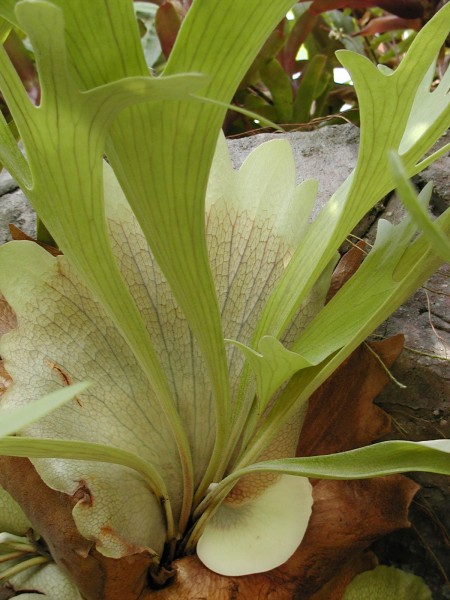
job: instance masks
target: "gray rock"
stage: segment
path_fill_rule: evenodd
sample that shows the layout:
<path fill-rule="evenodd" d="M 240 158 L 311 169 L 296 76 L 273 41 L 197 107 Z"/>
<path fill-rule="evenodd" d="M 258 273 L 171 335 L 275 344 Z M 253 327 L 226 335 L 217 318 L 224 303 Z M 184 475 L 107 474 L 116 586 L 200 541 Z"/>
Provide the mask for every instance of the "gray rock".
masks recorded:
<path fill-rule="evenodd" d="M 450 207 L 450 151 L 448 153 L 417 176 L 418 183 L 423 184 L 433 181 L 434 191 L 431 202 L 431 206 L 436 214 L 441 214 L 446 208 Z M 434 150 L 441 148 L 445 145 L 450 143 L 450 131 L 447 131 L 439 140 L 436 144 Z"/>
<path fill-rule="evenodd" d="M 0 196 L 4 195 L 17 189 L 18 185 L 8 172 L 3 169 L 0 173 Z"/>
<path fill-rule="evenodd" d="M 0 181 L 0 209 L 0 244 L 4 243 L 10 239 L 8 226 L 11 222 L 21 229 L 27 234 L 31 236 L 35 236 L 36 230 L 36 216 L 32 208 L 21 190 L 17 188 L 17 184 L 10 178 L 5 178 L 4 181 Z"/>
<path fill-rule="evenodd" d="M 270 134 L 260 134 L 245 138 L 228 141 L 233 166 L 237 168 L 254 148 L 266 141 L 283 138 L 288 139 L 291 145 L 297 169 L 297 184 L 312 177 L 319 180 L 319 189 L 316 204 L 312 213 L 314 218 L 325 203 L 352 171 L 356 162 L 359 142 L 359 129 L 352 125 L 326 127 L 319 130 L 308 132 L 292 132 L 285 134 L 276 133 Z"/>

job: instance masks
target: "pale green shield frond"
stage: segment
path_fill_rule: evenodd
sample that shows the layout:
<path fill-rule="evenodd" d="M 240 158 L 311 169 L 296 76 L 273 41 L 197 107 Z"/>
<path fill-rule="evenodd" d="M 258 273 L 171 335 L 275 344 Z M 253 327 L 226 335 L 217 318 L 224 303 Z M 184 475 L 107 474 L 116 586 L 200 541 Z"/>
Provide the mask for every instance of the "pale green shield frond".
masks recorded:
<path fill-rule="evenodd" d="M 23 536 L 32 526 L 30 522 L 16 501 L 11 497 L 9 493 L 4 490 L 2 486 L 0 486 L 0 532 L 7 532 L 19 536 Z"/>
<path fill-rule="evenodd" d="M 248 358 L 255 357 L 255 366 L 258 373 L 258 388 L 261 404 L 265 403 L 281 382 L 285 380 L 285 371 L 280 375 L 273 366 L 270 373 L 259 368 L 258 355 L 245 347 L 250 343 L 254 329 L 269 295 L 276 285 L 308 226 L 308 220 L 316 194 L 317 183 L 308 179 L 299 186 L 295 185 L 295 165 L 289 143 L 285 140 L 274 140 L 257 147 L 247 158 L 237 172 L 232 168 L 225 140 L 220 136 L 210 175 L 206 199 L 206 227 L 208 248 L 221 311 L 224 334 L 237 348 L 230 346 L 228 351 L 230 379 L 235 402 L 244 361 L 241 349 Z M 311 316 L 310 311 L 303 311 L 303 327 Z M 266 360 L 271 361 L 273 352 Z M 259 374 L 267 374 L 262 379 Z"/>
<path fill-rule="evenodd" d="M 270 570 L 286 562 L 295 551 L 303 538 L 312 510 L 312 487 L 307 479 L 281 476 L 277 481 L 268 487 L 259 495 L 253 497 L 228 499 L 224 501 L 206 525 L 197 545 L 197 555 L 208 568 L 220 574 L 230 576 L 241 576 Z"/>
<path fill-rule="evenodd" d="M 124 196 L 111 168 L 105 162 L 104 167 L 105 205 L 113 252 L 123 277 L 146 326 L 157 354 L 167 376 L 175 402 L 188 438 L 193 460 L 195 479 L 195 485 L 202 478 L 214 445 L 215 433 L 215 414 L 211 383 L 199 349 L 185 318 L 174 298 L 167 281 L 156 262 L 149 248 L 144 235 Z"/>
<path fill-rule="evenodd" d="M 12 597 L 20 600 L 81 600 L 81 597 L 76 587 L 70 580 L 66 574 L 54 563 L 48 563 L 41 566 L 33 567 L 23 571 L 16 575 L 8 579 L 18 595 Z M 29 591 L 34 589 L 36 593 Z M 27 590 L 26 592 L 21 592 Z"/>
<path fill-rule="evenodd" d="M 0 248 L 2 291 L 18 316 L 19 328 L 2 337 L 1 353 L 14 382 L 2 400 L 3 410 L 26 405 L 46 394 L 69 383 L 86 380 L 94 382 L 92 386 L 66 405 L 25 429 L 22 434 L 56 439 L 69 438 L 106 444 L 132 452 L 156 466 L 164 476 L 176 515 L 180 508 L 182 485 L 178 454 L 164 416 L 160 411 L 150 384 L 129 348 L 101 306 L 80 281 L 64 256 L 56 259 L 31 242 L 13 242 Z M 165 538 L 163 519 L 159 504 L 136 472 L 119 466 L 53 459 L 33 461 L 47 485 L 70 494 L 86 488 L 90 492 L 76 505 L 74 516 L 81 533 L 87 537 L 96 539 L 102 552 L 115 556 L 125 553 L 125 545 L 149 546 L 160 552 Z M 95 501 L 90 503 L 89 494 Z"/>
<path fill-rule="evenodd" d="M 347 587 L 344 592 L 342 600 L 432 600 L 432 596 L 431 591 L 421 578 L 412 574 L 393 567 L 382 566 L 378 566 L 374 569 L 357 575 Z"/>

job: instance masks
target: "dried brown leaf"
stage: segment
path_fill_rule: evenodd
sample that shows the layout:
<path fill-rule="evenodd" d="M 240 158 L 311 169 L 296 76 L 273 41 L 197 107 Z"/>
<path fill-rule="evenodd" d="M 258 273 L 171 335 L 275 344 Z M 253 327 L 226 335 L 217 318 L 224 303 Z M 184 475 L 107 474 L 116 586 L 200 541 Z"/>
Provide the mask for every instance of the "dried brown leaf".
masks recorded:
<path fill-rule="evenodd" d="M 344 592 L 346 588 L 356 575 L 366 571 L 371 570 L 377 566 L 378 562 L 377 558 L 374 553 L 370 552 L 363 552 L 352 559 L 341 568 L 335 577 L 334 577 L 318 592 L 311 597 L 310 600 L 341 600 Z"/>
<path fill-rule="evenodd" d="M 256 598 L 279 600 L 313 600 L 338 600 L 340 596 L 326 596 L 328 588 L 316 599 L 314 595 L 325 584 L 334 578 L 342 591 L 356 574 L 373 566 L 373 560 L 359 558 L 360 554 L 379 536 L 409 524 L 407 517 L 408 507 L 418 488 L 417 484 L 402 476 L 394 476 L 380 479 L 350 482 L 322 481 L 314 488 L 314 509 L 306 535 L 299 549 L 284 565 L 269 572 L 243 577 L 224 577 L 210 571 L 195 557 L 186 557 L 176 562 L 177 576 L 172 586 L 158 592 L 144 594 L 140 600 L 197 600 L 201 598 L 219 600 L 252 600 Z"/>
<path fill-rule="evenodd" d="M 355 273 L 359 267 L 365 254 L 364 250 L 366 245 L 364 241 L 361 240 L 343 255 L 339 261 L 333 273 L 331 280 L 330 287 L 327 294 L 326 303 L 328 303 L 331 299 L 350 278 Z"/>
<path fill-rule="evenodd" d="M 159 8 L 156 14 L 155 23 L 156 30 L 164 56 L 168 59 L 175 43 L 181 24 L 181 18 L 174 5 L 170 2 L 164 2 Z"/>
<path fill-rule="evenodd" d="M 422 23 L 421 19 L 405 19 L 392 15 L 387 15 L 382 17 L 372 19 L 368 24 L 359 31 L 351 35 L 356 36 L 372 36 L 390 31 L 410 29 L 417 31 L 420 30 Z"/>
<path fill-rule="evenodd" d="M 383 535 L 400 528 L 409 527 L 408 508 L 419 486 L 408 478 L 397 475 L 388 477 L 357 481 L 320 481 L 314 488 L 314 505 L 311 519 L 304 540 L 295 554 L 280 570 L 288 572 L 289 576 L 296 575 L 298 583 L 296 590 L 298 597 L 307 599 L 337 574 L 342 567 L 351 559 L 367 548 L 371 543 Z"/>
<path fill-rule="evenodd" d="M 390 416 L 373 404 L 373 400 L 389 380 L 387 373 L 374 355 L 363 345 L 354 351 L 351 355 L 337 370 L 313 395 L 310 400 L 308 412 L 304 423 L 297 450 L 297 456 L 326 454 L 348 450 L 366 445 L 386 434 L 390 429 Z M 403 349 L 403 336 L 399 335 L 380 342 L 371 343 L 371 347 L 385 365 L 390 367 Z"/>
<path fill-rule="evenodd" d="M 11 236 L 14 241 L 31 241 L 36 243 L 43 248 L 53 256 L 58 256 L 62 254 L 62 253 L 59 249 L 42 242 L 40 242 L 31 237 L 24 232 L 14 224 L 9 224 L 9 229 Z"/>

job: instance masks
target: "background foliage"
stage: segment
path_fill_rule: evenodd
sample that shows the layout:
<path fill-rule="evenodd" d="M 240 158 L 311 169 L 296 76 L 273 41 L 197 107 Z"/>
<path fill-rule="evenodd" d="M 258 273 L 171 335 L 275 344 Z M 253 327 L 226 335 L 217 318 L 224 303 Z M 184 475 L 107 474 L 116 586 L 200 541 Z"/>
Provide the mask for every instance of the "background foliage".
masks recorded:
<path fill-rule="evenodd" d="M 444 0 L 315 0 L 311 2 L 299 1 L 272 33 L 243 79 L 232 101 L 236 107 L 253 111 L 262 117 L 261 122 L 234 110 L 229 110 L 223 127 L 227 136 L 247 135 L 264 127 L 264 118 L 281 125 L 285 130 L 302 129 L 348 121 L 359 124 L 359 114 L 357 100 L 352 82 L 335 57 L 336 50 L 346 48 L 365 56 L 374 63 L 394 68 L 398 65 L 417 33 L 442 5 Z M 193 0 L 135 0 L 135 10 L 148 67 L 156 74 L 162 72 L 173 46 L 181 24 Z M 38 104 L 40 93 L 31 47 L 21 31 L 12 30 L 5 45 L 31 98 Z M 450 59 L 450 39 L 442 50 L 437 65 L 435 85 L 445 71 Z M 8 116 L 7 108 L 0 96 L 0 108 Z"/>

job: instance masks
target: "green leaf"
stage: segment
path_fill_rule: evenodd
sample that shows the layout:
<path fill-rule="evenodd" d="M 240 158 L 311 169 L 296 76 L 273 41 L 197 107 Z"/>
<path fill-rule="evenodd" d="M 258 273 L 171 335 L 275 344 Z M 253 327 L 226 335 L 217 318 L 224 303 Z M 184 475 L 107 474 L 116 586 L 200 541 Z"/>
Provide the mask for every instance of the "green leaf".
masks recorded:
<path fill-rule="evenodd" d="M 89 387 L 88 383 L 83 382 L 66 387 L 53 392 L 28 405 L 17 408 L 9 412 L 5 411 L 0 412 L 1 417 L 0 426 L 0 437 L 8 435 L 17 432 L 50 413 L 69 401 L 75 398 L 83 392 Z"/>
<path fill-rule="evenodd" d="M 291 123 L 293 115 L 293 97 L 291 84 L 288 76 L 276 58 L 273 58 L 260 69 L 261 77 L 263 81 L 270 91 L 277 114 L 277 121 L 280 123 Z"/>
<path fill-rule="evenodd" d="M 382 566 L 378 566 L 374 569 L 357 575 L 346 588 L 343 595 L 342 600 L 432 600 L 432 596 L 431 591 L 421 578 L 393 567 Z"/>
<path fill-rule="evenodd" d="M 115 65 L 116 70 L 128 56 L 133 77 L 107 82 L 99 81 L 99 87 L 82 91 L 72 77 L 77 68 L 66 50 L 63 11 L 49 2 L 37 0 L 18 3 L 16 11 L 19 22 L 29 35 L 33 45 L 39 71 L 42 90 L 42 102 L 37 109 L 30 104 L 4 52 L 0 54 L 0 83 L 14 116 L 26 149 L 33 180 L 32 187 L 25 189 L 27 196 L 60 248 L 76 267 L 85 282 L 101 301 L 133 351 L 149 380 L 162 410 L 167 417 L 178 446 L 184 474 L 185 505 L 190 507 L 193 476 L 189 445 L 175 406 L 168 384 L 142 318 L 122 278 L 112 253 L 105 218 L 103 202 L 102 161 L 107 130 L 116 114 L 130 104 L 185 96 L 206 81 L 197 75 L 155 79 L 146 75 L 145 63 L 140 77 L 130 38 L 136 38 L 137 47 L 141 53 L 131 2 L 129 7 L 134 25 L 124 30 L 125 23 L 118 23 L 124 12 L 117 6 L 112 23 L 107 15 L 96 14 L 95 48 L 106 33 L 111 35 L 110 26 L 117 25 L 113 38 L 116 49 L 121 35 L 126 50 Z M 78 19 L 82 7 L 77 4 L 75 13 Z M 110 46 L 107 50 L 110 61 L 114 53 Z M 72 3 L 67 11 L 74 10 Z"/>
<path fill-rule="evenodd" d="M 322 89 L 321 82 L 327 62 L 327 58 L 325 55 L 315 54 L 307 64 L 299 85 L 294 103 L 294 122 L 305 123 L 310 122 L 311 116 L 310 112 L 313 101 L 317 99 L 321 93 Z"/>
<path fill-rule="evenodd" d="M 14 10 L 17 0 L 3 0 L 0 5 L 0 15 L 10 23 L 16 25 L 17 23 L 15 16 Z"/>
<path fill-rule="evenodd" d="M 391 168 L 399 197 L 424 235 L 432 247 L 440 256 L 445 261 L 450 262 L 450 238 L 446 237 L 438 225 L 434 224 L 428 215 L 426 208 L 432 193 L 432 183 L 430 182 L 424 189 L 423 194 L 427 196 L 428 200 L 425 204 L 420 202 L 414 190 L 414 188 L 407 178 L 403 165 L 400 158 L 396 153 L 392 152 L 390 159 Z"/>
<path fill-rule="evenodd" d="M 274 338 L 269 336 L 264 336 L 259 342 L 257 351 L 251 349 L 238 341 L 228 340 L 242 351 L 256 376 L 257 388 L 257 393 L 259 406 L 260 415 L 276 390 L 296 372 L 310 366 L 312 364 L 299 354 L 287 350 L 279 341 Z"/>
<path fill-rule="evenodd" d="M 29 520 L 19 505 L 1 485 L 0 488 L 0 532 L 7 532 L 19 536 L 23 536 L 32 526 Z"/>
<path fill-rule="evenodd" d="M 334 454 L 296 458 L 288 458 L 266 461 L 254 464 L 235 470 L 218 484 L 211 492 L 207 500 L 208 507 L 224 499 L 239 478 L 248 475 L 254 475 L 258 473 L 270 473 L 312 478 L 344 480 L 355 479 L 363 479 L 413 471 L 423 471 L 446 475 L 450 475 L 450 441 L 443 439 L 424 442 L 395 441 L 381 442 L 374 445 Z"/>
<path fill-rule="evenodd" d="M 269 299 L 254 336 L 253 348 L 259 338 L 265 335 L 279 336 L 283 332 L 316 279 L 335 251 L 368 210 L 393 187 L 394 183 L 389 174 L 388 152 L 392 149 L 398 150 L 407 129 L 413 106 L 424 100 L 422 81 L 427 74 L 448 32 L 448 16 L 450 9 L 447 5 L 419 33 L 403 61 L 393 74 L 381 73 L 368 59 L 345 50 L 339 51 L 338 56 L 343 66 L 349 70 L 357 90 L 361 114 L 361 138 L 357 164 L 355 170 L 334 195 L 319 215 L 290 262 L 279 284 Z M 416 163 L 450 124 L 450 96 L 439 93 L 440 102 L 443 106 L 438 112 L 429 114 L 433 121 L 428 123 L 428 129 L 408 150 L 403 156 L 408 177 L 417 172 Z"/>

